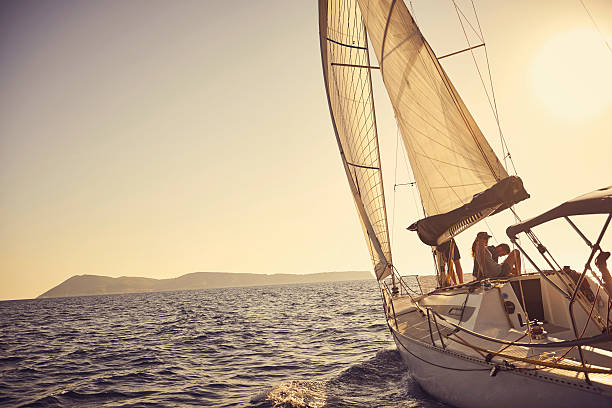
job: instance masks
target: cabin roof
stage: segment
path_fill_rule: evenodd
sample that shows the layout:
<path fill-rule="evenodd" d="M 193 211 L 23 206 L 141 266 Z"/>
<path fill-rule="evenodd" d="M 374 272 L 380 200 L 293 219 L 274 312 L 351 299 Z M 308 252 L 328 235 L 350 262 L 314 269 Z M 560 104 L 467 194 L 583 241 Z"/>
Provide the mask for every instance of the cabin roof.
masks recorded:
<path fill-rule="evenodd" d="M 604 214 L 608 213 L 612 214 L 612 186 L 608 186 L 577 197 L 566 202 L 540 215 L 508 227 L 506 231 L 508 237 L 512 239 L 518 234 L 528 230 L 536 226 L 554 219 L 575 215 L 596 214 Z"/>

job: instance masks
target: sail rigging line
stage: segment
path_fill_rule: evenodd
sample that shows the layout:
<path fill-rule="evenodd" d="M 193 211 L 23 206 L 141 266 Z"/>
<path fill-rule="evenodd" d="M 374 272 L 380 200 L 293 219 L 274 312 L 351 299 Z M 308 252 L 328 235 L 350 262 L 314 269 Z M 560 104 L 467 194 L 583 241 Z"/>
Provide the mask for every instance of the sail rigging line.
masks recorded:
<path fill-rule="evenodd" d="M 495 93 L 489 59 L 487 47 L 485 45 L 484 50 L 488 73 L 494 107 L 495 117 L 498 127 L 502 149 L 502 153 L 504 162 L 504 166 L 508 172 L 507 163 L 507 158 L 510 159 L 513 169 L 515 175 L 519 174 L 518 173 L 510 152 L 506 139 L 503 134 L 499 117 L 498 107 L 496 101 Z M 471 0 L 472 6 L 476 20 L 482 39 L 484 40 L 484 35 L 482 29 L 476 9 L 475 4 L 473 0 Z"/>
<path fill-rule="evenodd" d="M 479 38 L 481 42 L 485 43 L 484 37 L 481 30 L 477 31 L 471 23 L 470 21 L 464 13 L 456 3 L 456 0 L 451 0 L 456 10 L 456 12 L 461 14 L 465 20 L 466 22 L 472 29 L 475 35 Z M 460 20 L 462 19 L 458 16 Z"/>
<path fill-rule="evenodd" d="M 438 64 L 434 64 L 442 80 L 442 82 L 445 86 L 457 108 L 459 113 L 463 120 L 469 132 L 474 140 L 476 146 L 480 152 L 484 161 L 495 179 L 498 183 L 500 179 L 493 167 L 484 151 L 484 150 L 477 138 L 475 133 L 458 101 L 457 96 L 453 90 L 452 86 L 448 77 L 443 70 L 443 69 L 439 62 Z M 423 43 L 427 52 L 429 53 L 431 58 L 437 61 L 436 55 L 423 37 Z"/>
<path fill-rule="evenodd" d="M 460 338 L 455 332 L 445 336 L 447 339 L 458 342 L 477 351 L 487 352 L 493 356 L 505 357 L 511 360 L 523 361 L 538 366 L 552 368 L 566 369 L 572 371 L 584 372 L 587 370 L 605 374 L 610 374 L 610 372 L 591 368 L 585 368 L 579 369 L 573 366 L 563 364 L 549 363 L 539 360 L 524 358 L 503 354 L 475 346 Z M 476 369 L 466 369 L 450 367 L 437 364 L 426 360 L 410 351 L 397 337 L 396 331 L 392 330 L 388 322 L 387 323 L 394 338 L 402 347 L 406 351 L 411 355 L 419 360 L 431 365 L 441 368 L 456 371 L 492 371 L 488 368 Z M 494 365 L 494 369 L 508 371 L 518 369 L 516 366 L 508 364 L 500 365 L 493 363 L 484 355 L 484 363 Z M 520 371 L 539 371 L 545 369 L 536 367 L 532 368 L 527 368 L 521 367 Z M 458 341 L 449 337 L 453 335 L 457 337 L 463 341 Z M 510 347 L 509 345 L 504 348 Z"/>
<path fill-rule="evenodd" d="M 520 289 L 521 299 L 523 307 L 523 311 L 526 317 L 527 333 L 529 337 L 529 343 L 532 343 L 533 341 L 532 331 L 531 326 L 531 320 L 529 316 L 529 312 L 527 311 L 527 307 L 525 302 L 524 291 L 523 286 L 521 281 L 519 281 L 519 285 L 518 285 Z M 534 352 L 533 348 L 529 348 L 533 356 Z"/>
<path fill-rule="evenodd" d="M 396 343 L 401 345 L 404 350 L 417 359 L 421 361 L 436 367 L 450 370 L 455 371 L 460 371 L 464 372 L 473 371 L 490 371 L 490 368 L 475 368 L 471 369 L 465 368 L 458 368 L 445 366 L 426 360 L 419 356 L 413 353 L 399 340 L 395 331 L 391 330 L 392 333 L 396 341 Z"/>
<path fill-rule="evenodd" d="M 590 311 L 582 330 L 580 336 L 577 338 L 579 339 L 583 338 L 584 335 L 588 326 L 591 321 L 591 317 L 600 291 L 601 285 L 598 285 Z M 568 354 L 575 348 L 575 346 L 571 346 L 562 356 L 555 360 L 555 362 L 557 362 L 562 359 Z"/>
<path fill-rule="evenodd" d="M 448 183 L 444 175 L 435 164 L 432 163 L 433 166 L 437 173 L 441 176 L 444 181 L 448 184 Z M 426 213 L 424 205 L 423 196 L 420 189 L 419 189 L 421 204 L 424 217 Z M 451 190 L 459 200 L 461 202 L 462 202 L 461 198 L 455 190 L 451 187 Z M 436 208 L 436 211 L 440 211 L 438 206 L 437 203 L 433 202 L 433 204 Z M 418 167 L 419 173 L 423 173 L 423 171 L 420 167 L 420 165 L 416 166 Z M 417 154 L 416 150 L 412 149 L 413 150 L 413 155 L 416 156 Z M 422 149 L 422 146 L 415 141 L 414 141 L 418 146 L 418 147 Z M 419 188 L 418 185 L 417 183 L 417 188 Z M 412 148 L 412 144 L 411 147 Z"/>
<path fill-rule="evenodd" d="M 491 99 L 484 83 L 484 81 L 479 65 L 478 65 L 472 48 L 469 48 L 470 52 L 482 84 L 490 106 L 492 110 L 497 123 L 499 128 L 499 120 L 497 112 L 497 106 L 492 103 Z M 460 10 L 455 0 L 451 0 L 455 8 L 457 15 L 459 21 L 463 32 L 466 39 L 467 44 L 471 47 L 471 43 L 468 36 L 464 26 L 463 21 L 459 13 L 465 17 L 468 24 L 472 27 L 467 18 Z M 486 53 L 486 45 L 484 48 Z M 480 39 L 484 42 L 484 39 Z"/>
<path fill-rule="evenodd" d="M 441 172 L 438 166 L 436 166 L 432 161 L 432 165 L 436 171 L 442 178 L 444 182 L 448 185 L 450 185 L 449 184 L 445 176 L 442 171 Z M 449 186 L 451 191 L 453 192 L 459 201 L 463 204 L 465 204 L 459 194 L 453 188 Z M 420 150 L 424 150 L 423 148 L 417 140 L 414 140 L 413 143 L 415 143 Z M 423 157 L 428 157 L 424 155 L 419 153 L 418 153 L 413 149 L 414 153 L 412 154 L 416 155 L 414 156 L 419 155 Z M 440 211 L 437 203 L 433 202 L 433 204 L 436 208 L 436 211 Z M 421 202 L 423 202 L 423 199 L 421 194 Z M 419 170 L 420 173 L 423 170 Z"/>
<path fill-rule="evenodd" d="M 411 288 L 408 284 L 405 283 L 399 271 L 395 265 L 392 265 L 392 270 L 394 270 L 398 277 L 398 281 L 399 281 L 401 286 L 406 288 L 417 296 L 419 296 L 423 294 L 421 288 L 421 293 L 419 293 L 415 290 Z M 417 304 L 417 303 L 411 294 L 406 292 L 406 293 L 410 299 L 415 305 L 415 308 Z M 415 279 L 420 289 L 420 284 L 418 280 L 418 274 L 415 278 Z M 417 308 L 419 311 L 420 309 Z"/>
<path fill-rule="evenodd" d="M 414 173 L 414 171 L 408 163 L 410 162 L 408 158 L 406 157 L 407 153 L 406 148 L 407 150 L 408 146 L 406 143 L 403 143 L 404 146 L 403 153 L 404 162 L 406 166 L 407 170 L 410 169 L 414 180 L 416 180 L 416 176 Z M 423 210 L 424 213 L 424 207 L 423 198 L 419 187 L 417 183 L 416 187 L 419 192 L 419 196 Z M 399 115 L 399 112 L 396 112 L 395 118 L 396 120 L 396 125 L 398 130 L 398 134 L 401 133 L 397 115 Z M 419 172 L 423 172 L 423 171 L 420 167 L 420 163 L 416 162 L 416 166 Z M 410 145 L 410 148 L 412 148 L 412 145 Z M 415 204 L 416 206 L 416 202 L 415 200 Z M 417 208 L 417 212 L 418 214 L 418 210 Z"/>
<path fill-rule="evenodd" d="M 403 144 L 403 148 L 401 150 L 404 163 L 408 175 L 411 175 L 413 180 L 415 180 L 414 174 L 409 164 L 408 158 L 406 157 L 407 153 L 405 149 L 405 144 Z M 396 116 L 396 132 L 397 136 L 396 141 L 396 172 L 397 170 L 397 162 L 398 164 L 397 155 L 398 149 L 399 139 L 401 135 L 400 127 Z M 415 189 L 411 189 L 413 201 L 415 206 L 416 216 L 421 217 L 419 209 L 417 197 L 415 195 Z M 396 186 L 403 185 L 415 186 L 418 192 L 418 186 L 416 181 L 400 184 L 395 183 L 394 188 L 394 197 L 395 193 Z M 421 204 L 422 217 L 426 216 L 425 215 L 424 205 L 421 197 L 419 197 Z"/>
<path fill-rule="evenodd" d="M 412 0 L 409 0 L 410 8 L 410 13 L 413 17 L 414 22 L 415 20 L 415 26 L 417 23 L 414 8 L 414 6 Z"/>
<path fill-rule="evenodd" d="M 490 362 L 495 356 L 508 358 L 510 360 L 523 362 L 534 365 L 534 368 L 522 367 L 518 368 L 504 360 L 504 366 L 496 365 L 495 369 L 499 370 L 500 369 L 511 370 L 518 369 L 522 371 L 541 371 L 552 368 L 582 373 L 586 376 L 587 372 L 603 374 L 611 374 L 611 372 L 601 369 L 584 367 L 581 369 L 573 365 L 564 364 L 560 364 L 555 361 L 551 363 L 546 361 L 503 354 L 502 351 L 510 346 L 506 346 L 498 351 L 492 351 L 474 345 L 462 339 L 455 333 L 450 333 L 446 338 L 468 347 L 479 353 L 479 354 L 485 358 L 485 362 Z M 455 336 L 462 341 L 459 341 L 450 337 L 451 336 Z M 486 352 L 489 353 L 485 356 L 481 352 Z M 521 338 L 525 336 L 524 334 Z"/>
<path fill-rule="evenodd" d="M 514 175 L 518 174 L 516 167 L 509 150 L 507 142 L 504 137 L 499 116 L 489 59 L 486 44 L 474 2 L 473 0 L 471 2 L 478 28 L 477 32 L 461 9 L 457 4 L 455 0 L 451 0 L 456 10 L 457 16 L 467 43 L 470 48 L 469 49 L 486 96 L 497 125 L 500 138 L 500 143 L 502 150 L 502 157 L 504 161 L 504 168 L 508 171 L 507 160 L 509 158 L 513 169 Z M 472 47 L 460 14 L 464 17 L 466 23 L 472 28 L 484 45 L 484 51 L 488 74 L 491 93 L 490 97 L 482 74 L 472 49 L 477 47 Z"/>
<path fill-rule="evenodd" d="M 438 57 L 437 58 L 438 60 L 452 56 L 468 51 L 481 47 L 484 47 L 485 45 L 486 44 L 482 43 L 481 44 L 473 46 L 471 46 L 465 49 L 457 51 Z"/>
<path fill-rule="evenodd" d="M 612 53 L 612 49 L 610 45 L 603 34 L 593 17 L 592 15 L 586 6 L 583 0 L 579 0 L 589 17 L 592 23 L 598 32 L 610 52 Z"/>
<path fill-rule="evenodd" d="M 488 223 L 487 219 L 486 218 L 482 220 L 486 223 L 485 224 L 489 232 L 492 236 L 495 241 L 495 242 L 499 242 L 495 236 L 495 235 L 490 226 Z"/>
<path fill-rule="evenodd" d="M 510 345 L 506 345 L 499 349 L 498 352 L 502 352 L 508 348 L 512 346 Z M 527 333 L 525 333 L 516 339 L 516 341 L 520 341 L 521 340 L 529 334 Z"/>
<path fill-rule="evenodd" d="M 404 147 L 402 150 L 403 155 L 402 156 L 404 160 L 404 164 L 408 173 L 408 174 L 412 175 L 412 180 L 416 180 L 414 173 L 411 168 L 409 164 L 409 160 L 407 157 L 407 153 L 405 149 L 405 145 L 402 146 Z M 412 191 L 412 195 L 415 206 L 416 212 L 417 215 L 421 214 L 419 210 L 418 201 L 415 195 L 415 189 L 411 189 Z M 422 216 L 425 217 L 424 202 L 423 204 L 422 198 L 419 193 L 419 198 L 421 205 Z M 396 118 L 396 124 L 397 128 L 398 136 L 401 135 L 400 129 Z M 418 186 L 415 181 L 411 184 L 415 187 L 418 192 Z"/>
<path fill-rule="evenodd" d="M 427 308 L 441 320 L 459 330 L 478 338 L 495 343 L 520 347 L 533 348 L 563 348 L 573 346 L 579 346 L 593 344 L 610 341 L 612 336 L 608 334 L 598 334 L 587 338 L 568 340 L 557 341 L 542 343 L 524 343 L 516 341 L 509 341 L 485 335 L 466 328 L 449 320 L 442 315 L 431 308 Z M 612 373 L 612 369 L 607 372 Z"/>
<path fill-rule="evenodd" d="M 416 186 L 416 182 L 397 183 L 398 158 L 399 146 L 399 142 L 401 135 L 399 127 L 396 120 L 396 139 L 395 152 L 394 175 L 393 202 L 392 227 L 392 246 L 395 242 L 396 222 L 395 223 L 396 205 L 396 199 L 397 193 L 396 191 L 398 186 Z M 419 213 L 417 204 L 416 199 L 414 196 L 414 190 L 412 196 L 414 200 L 417 215 Z M 403 151 L 404 160 L 406 165 L 407 170 L 409 168 L 405 156 L 405 151 Z M 396 267 L 394 265 L 394 269 L 399 273 Z"/>
<path fill-rule="evenodd" d="M 395 243 L 395 235 L 396 225 L 395 221 L 396 199 L 396 188 L 398 184 L 397 181 L 398 154 L 399 146 L 399 139 L 400 137 L 399 128 L 398 126 L 396 133 L 395 159 L 394 168 L 394 177 L 393 200 L 392 224 L 392 237 L 391 244 L 394 245 Z"/>
<path fill-rule="evenodd" d="M 512 159 L 504 136 L 502 130 L 499 115 L 498 107 L 496 101 L 495 90 L 494 88 L 487 47 L 485 45 L 484 49 L 485 57 L 489 79 L 490 86 L 494 109 L 494 114 L 498 129 L 499 133 L 502 150 L 502 154 L 504 162 L 504 167 L 508 172 L 507 162 L 507 158 L 510 158 L 514 171 L 514 175 L 518 175 L 517 174 L 516 168 Z M 474 13 L 479 31 L 483 40 L 484 40 L 484 36 L 481 25 L 479 20 L 474 1 L 472 0 L 471 2 Z"/>
<path fill-rule="evenodd" d="M 482 30 L 482 27 L 479 20 L 474 1 L 471 0 L 472 7 L 477 24 L 479 34 L 479 39 L 483 42 L 484 48 L 485 58 L 491 91 L 491 97 L 490 99 L 484 81 L 478 65 L 473 51 L 474 47 L 469 48 L 471 54 L 486 95 L 497 125 L 500 138 L 500 142 L 504 164 L 504 168 L 508 171 L 508 166 L 507 159 L 509 159 L 513 169 L 514 175 L 518 174 L 515 164 L 513 160 L 508 146 L 502 131 L 496 99 L 487 47 Z M 468 46 L 471 46 L 468 36 L 459 13 L 464 17 L 467 23 L 477 35 L 476 31 L 466 16 L 457 4 L 455 0 L 451 0 L 455 8 Z M 514 205 L 510 207 L 516 221 L 521 219 L 514 209 Z M 497 240 L 489 225 L 485 220 L 486 225 L 496 242 Z"/>

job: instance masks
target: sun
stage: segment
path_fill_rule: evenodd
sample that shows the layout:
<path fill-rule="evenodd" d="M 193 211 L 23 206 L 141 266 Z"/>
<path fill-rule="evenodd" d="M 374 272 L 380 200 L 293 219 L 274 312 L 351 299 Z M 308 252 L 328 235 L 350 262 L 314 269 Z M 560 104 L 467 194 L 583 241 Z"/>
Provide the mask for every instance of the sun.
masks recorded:
<path fill-rule="evenodd" d="M 533 91 L 544 106 L 556 116 L 569 120 L 580 121 L 589 119 L 601 115 L 608 107 L 612 107 L 612 55 L 598 34 L 592 30 L 586 29 L 574 29 L 559 34 L 543 44 L 531 64 L 531 76 L 533 84 Z"/>

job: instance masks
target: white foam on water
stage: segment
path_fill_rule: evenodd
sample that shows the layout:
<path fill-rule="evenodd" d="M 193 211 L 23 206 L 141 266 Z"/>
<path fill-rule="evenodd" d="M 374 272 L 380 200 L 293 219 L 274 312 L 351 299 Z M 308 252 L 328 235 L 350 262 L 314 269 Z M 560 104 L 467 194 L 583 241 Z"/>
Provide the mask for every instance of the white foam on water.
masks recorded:
<path fill-rule="evenodd" d="M 320 408 L 324 406 L 327 400 L 325 392 L 325 382 L 319 381 L 297 380 L 281 384 L 273 388 L 267 395 L 267 399 L 274 403 L 274 408 Z"/>

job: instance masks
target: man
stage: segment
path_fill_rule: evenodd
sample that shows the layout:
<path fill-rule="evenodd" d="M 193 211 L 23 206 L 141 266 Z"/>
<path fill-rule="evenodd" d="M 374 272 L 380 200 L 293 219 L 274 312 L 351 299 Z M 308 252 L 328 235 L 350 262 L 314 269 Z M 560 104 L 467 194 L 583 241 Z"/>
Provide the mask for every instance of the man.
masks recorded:
<path fill-rule="evenodd" d="M 493 247 L 492 252 L 488 246 L 488 241 L 491 236 L 485 232 L 479 232 L 472 246 L 472 254 L 474 258 L 474 263 L 475 275 L 477 279 L 492 278 L 498 278 L 515 276 L 519 276 L 521 268 L 520 254 L 517 250 L 509 251 L 509 246 L 502 244 L 497 247 Z M 495 260 L 507 253 L 508 255 L 501 265 Z M 496 256 L 494 260 L 493 251 Z"/>
<path fill-rule="evenodd" d="M 493 260 L 497 263 L 499 263 L 499 258 L 507 255 L 511 252 L 508 244 L 503 243 L 496 246 L 490 245 L 486 247 L 491 254 Z M 473 274 L 476 279 L 483 279 L 480 274 L 477 262 L 474 262 L 473 270 Z"/>
<path fill-rule="evenodd" d="M 511 253 L 510 248 L 508 244 L 503 243 L 496 246 L 487 246 L 487 249 L 491 252 L 493 260 L 498 263 L 499 263 L 499 257 L 502 257 L 507 255 Z"/>
<path fill-rule="evenodd" d="M 456 284 L 463 284 L 463 273 L 460 260 L 460 253 L 455 241 L 451 238 L 450 240 L 436 247 L 436 251 L 440 256 L 440 268 L 442 273 L 446 272 L 443 268 L 447 267 L 446 276 L 443 276 L 444 286 L 448 286 Z M 450 261 L 452 258 L 454 269 L 451 266 Z"/>

